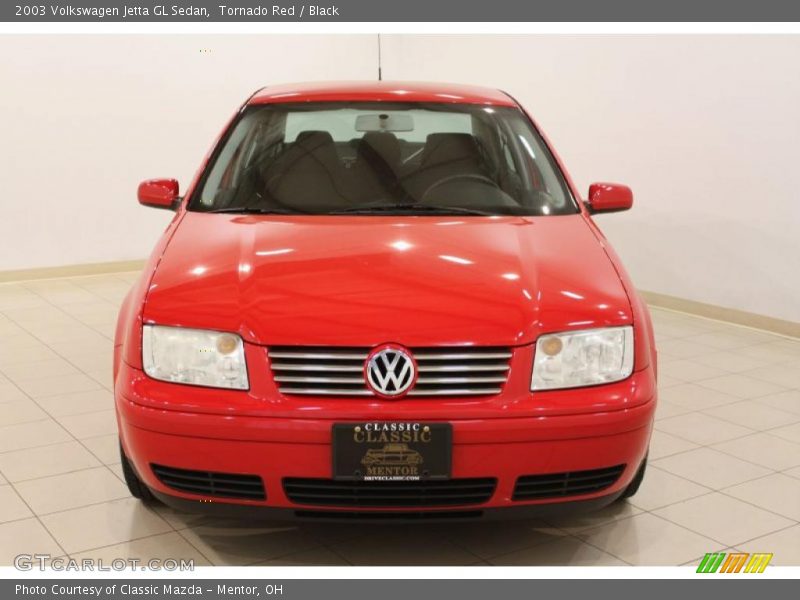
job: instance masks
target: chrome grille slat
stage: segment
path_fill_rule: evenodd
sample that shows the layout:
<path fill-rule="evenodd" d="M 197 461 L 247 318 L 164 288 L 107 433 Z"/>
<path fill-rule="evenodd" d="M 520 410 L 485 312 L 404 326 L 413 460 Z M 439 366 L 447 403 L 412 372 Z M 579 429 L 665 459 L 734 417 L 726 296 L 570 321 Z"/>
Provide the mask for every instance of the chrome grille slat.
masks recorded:
<path fill-rule="evenodd" d="M 430 360 L 462 360 L 495 359 L 508 359 L 512 356 L 510 352 L 499 352 L 497 353 L 425 353 L 415 354 L 415 358 L 418 362 Z"/>
<path fill-rule="evenodd" d="M 283 393 L 288 394 L 317 395 L 363 396 L 375 396 L 372 392 L 366 389 L 361 389 L 355 388 L 351 389 L 339 388 L 306 388 L 280 387 L 279 390 Z"/>
<path fill-rule="evenodd" d="M 491 364 L 461 365 L 437 365 L 433 366 L 429 365 L 419 365 L 419 373 L 434 372 L 459 372 L 482 371 L 506 371 L 511 367 L 507 364 L 503 364 L 493 363 Z"/>
<path fill-rule="evenodd" d="M 463 388 L 451 388 L 435 390 L 423 390 L 416 388 L 408 392 L 407 396 L 451 396 L 455 395 L 459 396 L 464 395 L 493 395 L 499 393 L 502 388 L 497 387 L 495 388 L 481 388 L 477 389 Z"/>
<path fill-rule="evenodd" d="M 322 346 L 278 346 L 269 348 L 269 356 L 274 380 L 280 392 L 287 395 L 301 395 L 375 397 L 374 393 L 366 386 L 363 375 L 365 362 L 370 353 L 371 348 Z M 506 347 L 431 347 L 427 348 L 410 348 L 418 367 L 418 379 L 414 387 L 408 392 L 408 396 L 416 398 L 453 396 L 488 396 L 501 393 L 509 375 L 512 350 Z"/>
<path fill-rule="evenodd" d="M 329 377 L 307 376 L 275 376 L 275 381 L 282 383 L 336 383 L 359 384 L 363 384 L 364 380 L 363 377 Z"/>
<path fill-rule="evenodd" d="M 273 371 L 291 370 L 292 371 L 329 371 L 340 372 L 344 371 L 349 372 L 363 372 L 363 366 L 358 365 L 354 366 L 346 365 L 319 365 L 276 363 L 272 364 Z"/>
<path fill-rule="evenodd" d="M 368 357 L 368 352 L 358 353 L 344 353 L 304 352 L 298 352 L 280 351 L 278 352 L 271 352 L 270 355 L 273 358 L 298 359 L 319 360 L 358 360 L 363 361 Z"/>
<path fill-rule="evenodd" d="M 489 377 L 419 377 L 417 381 L 417 385 L 426 384 L 435 384 L 454 383 L 458 384 L 469 383 L 503 383 L 507 380 L 505 376 L 493 376 Z"/>

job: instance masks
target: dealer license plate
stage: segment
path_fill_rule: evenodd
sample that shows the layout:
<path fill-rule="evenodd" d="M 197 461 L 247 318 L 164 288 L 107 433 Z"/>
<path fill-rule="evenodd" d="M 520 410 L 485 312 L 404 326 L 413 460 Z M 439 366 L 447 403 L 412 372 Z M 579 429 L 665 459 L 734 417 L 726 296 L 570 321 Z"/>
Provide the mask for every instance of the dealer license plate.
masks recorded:
<path fill-rule="evenodd" d="M 451 465 L 452 430 L 450 423 L 425 423 L 404 421 L 370 422 L 334 424 L 332 435 L 333 463 L 333 478 L 342 480 L 399 481 L 430 479 L 446 479 L 450 477 Z"/>

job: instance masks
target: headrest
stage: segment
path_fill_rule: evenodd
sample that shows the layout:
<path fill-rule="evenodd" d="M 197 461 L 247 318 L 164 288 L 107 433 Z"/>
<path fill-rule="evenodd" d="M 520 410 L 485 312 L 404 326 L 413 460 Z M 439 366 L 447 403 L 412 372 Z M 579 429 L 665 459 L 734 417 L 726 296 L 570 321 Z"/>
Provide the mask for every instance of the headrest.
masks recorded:
<path fill-rule="evenodd" d="M 338 157 L 334 141 L 330 133 L 326 131 L 322 131 L 308 130 L 299 132 L 295 142 L 291 147 L 289 156 L 291 156 L 293 161 L 298 160 L 302 161 L 307 160 L 312 160 L 330 166 L 338 163 Z"/>
<path fill-rule="evenodd" d="M 458 161 L 471 160 L 480 163 L 481 157 L 477 140 L 471 134 L 463 133 L 434 133 L 427 136 L 426 142 L 421 161 L 423 166 L 430 166 Z"/>
<path fill-rule="evenodd" d="M 311 148 L 323 145 L 334 143 L 331 135 L 328 131 L 318 130 L 305 130 L 298 133 L 295 142 L 307 148 Z"/>
<path fill-rule="evenodd" d="M 367 155 L 371 152 L 375 153 L 387 163 L 391 166 L 396 165 L 400 162 L 401 156 L 400 142 L 394 134 L 390 132 L 381 132 L 371 131 L 365 133 L 361 139 L 358 146 L 358 151 L 363 155 Z"/>

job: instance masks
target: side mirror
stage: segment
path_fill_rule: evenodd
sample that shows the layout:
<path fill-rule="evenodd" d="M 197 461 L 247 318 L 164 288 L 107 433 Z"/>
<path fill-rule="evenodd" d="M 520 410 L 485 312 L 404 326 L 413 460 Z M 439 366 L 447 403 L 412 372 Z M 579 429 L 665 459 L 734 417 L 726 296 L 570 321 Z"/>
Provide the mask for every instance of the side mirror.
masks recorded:
<path fill-rule="evenodd" d="M 625 185 L 610 183 L 595 183 L 590 186 L 588 199 L 586 203 L 589 210 L 590 214 L 601 213 L 615 212 L 627 210 L 631 208 L 633 203 L 633 195 L 631 189 Z"/>
<path fill-rule="evenodd" d="M 179 184 L 177 180 L 173 179 L 154 179 L 144 181 L 139 184 L 137 194 L 139 203 L 145 206 L 173 210 L 177 208 L 180 201 L 179 192 Z"/>

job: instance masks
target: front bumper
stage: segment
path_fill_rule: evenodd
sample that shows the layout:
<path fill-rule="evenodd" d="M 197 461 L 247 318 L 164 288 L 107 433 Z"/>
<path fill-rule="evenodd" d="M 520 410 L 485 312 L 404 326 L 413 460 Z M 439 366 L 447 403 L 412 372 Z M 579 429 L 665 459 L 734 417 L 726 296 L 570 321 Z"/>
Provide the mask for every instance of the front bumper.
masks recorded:
<path fill-rule="evenodd" d="M 283 478 L 331 478 L 332 459 L 330 442 L 332 425 L 338 421 L 352 421 L 351 415 L 341 419 L 306 417 L 301 409 L 292 417 L 257 416 L 250 414 L 216 414 L 148 405 L 142 398 L 142 373 L 123 364 L 117 376 L 115 395 L 120 434 L 125 452 L 143 482 L 163 501 L 183 509 L 269 518 L 290 516 L 319 518 L 385 515 L 399 518 L 424 516 L 459 517 L 492 516 L 497 511 L 508 516 L 552 513 L 565 505 L 584 510 L 602 507 L 617 498 L 631 481 L 647 452 L 655 408 L 655 383 L 650 368 L 636 373 L 615 391 L 620 409 L 545 416 L 437 419 L 449 421 L 453 426 L 452 478 L 495 478 L 498 482 L 488 502 L 453 506 L 379 507 L 340 507 L 293 503 L 283 489 Z M 258 475 L 264 481 L 266 500 L 230 499 L 187 493 L 166 486 L 153 474 L 152 464 L 189 470 Z M 566 497 L 521 501 L 512 499 L 515 485 L 520 476 L 602 469 L 616 465 L 626 465 L 618 479 L 603 491 Z M 610 385 L 572 391 L 577 395 L 608 394 Z M 191 395 L 192 388 L 149 381 L 147 385 L 165 385 Z M 402 416 L 387 414 L 386 420 L 416 420 L 413 413 Z M 364 420 L 376 418 L 365 414 Z"/>

